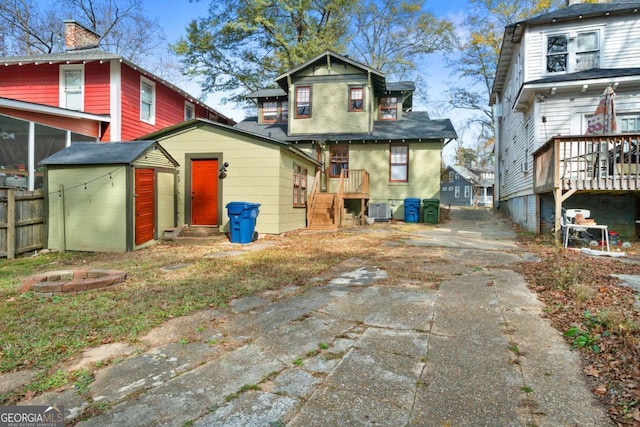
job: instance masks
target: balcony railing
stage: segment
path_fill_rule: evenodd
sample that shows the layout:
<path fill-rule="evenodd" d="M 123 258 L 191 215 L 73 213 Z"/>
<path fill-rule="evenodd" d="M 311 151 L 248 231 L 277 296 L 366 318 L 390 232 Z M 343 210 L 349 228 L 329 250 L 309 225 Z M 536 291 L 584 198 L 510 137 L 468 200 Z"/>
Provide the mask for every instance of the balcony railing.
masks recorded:
<path fill-rule="evenodd" d="M 629 133 L 627 134 L 605 135 L 557 136 L 550 139 L 534 153 L 534 190 L 537 194 L 558 189 L 563 191 L 576 190 L 640 190 L 640 133 Z"/>

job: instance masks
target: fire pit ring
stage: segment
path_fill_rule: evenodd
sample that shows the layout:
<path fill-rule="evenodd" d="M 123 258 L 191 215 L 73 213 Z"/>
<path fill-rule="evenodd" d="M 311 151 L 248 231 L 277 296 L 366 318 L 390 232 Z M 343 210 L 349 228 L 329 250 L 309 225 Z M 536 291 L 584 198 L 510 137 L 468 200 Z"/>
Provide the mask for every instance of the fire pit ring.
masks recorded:
<path fill-rule="evenodd" d="M 18 294 L 22 294 L 32 290 L 38 296 L 69 295 L 74 295 L 80 292 L 106 288 L 115 285 L 124 281 L 126 277 L 126 273 L 121 270 L 95 269 L 79 269 L 75 270 L 66 270 L 54 271 L 33 275 L 25 278 L 16 290 Z"/>

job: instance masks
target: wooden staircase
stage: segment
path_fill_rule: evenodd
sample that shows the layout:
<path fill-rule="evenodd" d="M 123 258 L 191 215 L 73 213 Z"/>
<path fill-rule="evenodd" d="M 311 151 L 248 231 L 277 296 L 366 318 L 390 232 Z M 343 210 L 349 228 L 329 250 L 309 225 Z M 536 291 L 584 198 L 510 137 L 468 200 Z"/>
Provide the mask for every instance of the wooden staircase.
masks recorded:
<path fill-rule="evenodd" d="M 350 175 L 348 170 L 342 169 L 337 192 L 324 192 L 320 191 L 320 171 L 317 172 L 312 190 L 309 199 L 307 214 L 307 228 L 311 230 L 316 230 L 335 231 L 341 226 L 344 218 L 344 199 L 357 198 L 362 200 L 362 212 L 364 212 L 364 207 L 369 197 L 369 184 L 368 173 L 363 170 L 354 170 Z M 364 224 L 364 216 L 363 214 L 360 221 Z M 345 193 L 345 187 L 348 189 Z M 356 181 L 355 185 L 352 181 Z"/>

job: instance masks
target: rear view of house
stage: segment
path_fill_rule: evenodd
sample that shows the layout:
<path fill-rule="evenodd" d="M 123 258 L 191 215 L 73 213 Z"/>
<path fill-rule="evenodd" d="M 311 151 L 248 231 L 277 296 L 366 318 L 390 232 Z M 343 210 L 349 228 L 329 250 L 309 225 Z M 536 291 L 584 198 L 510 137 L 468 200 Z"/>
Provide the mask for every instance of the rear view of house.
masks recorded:
<path fill-rule="evenodd" d="M 310 228 L 333 229 L 341 224 L 345 211 L 363 220 L 367 215 L 377 220 L 404 219 L 404 200 L 408 198 L 438 199 L 440 195 L 439 180 L 442 148 L 446 143 L 458 137 L 449 119 L 434 120 L 425 112 L 413 111 L 413 95 L 415 88 L 414 82 L 388 82 L 384 74 L 350 58 L 328 50 L 276 78 L 277 89 L 263 89 L 248 96 L 255 101 L 258 111 L 257 117 L 248 118 L 237 124 L 235 128 L 293 144 L 322 163 L 307 198 L 308 224 Z"/>

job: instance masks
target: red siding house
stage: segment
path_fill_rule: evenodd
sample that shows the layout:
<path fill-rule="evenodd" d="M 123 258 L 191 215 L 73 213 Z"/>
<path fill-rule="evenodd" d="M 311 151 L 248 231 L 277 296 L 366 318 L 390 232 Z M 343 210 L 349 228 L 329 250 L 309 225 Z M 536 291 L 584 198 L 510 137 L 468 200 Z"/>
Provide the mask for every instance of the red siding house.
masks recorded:
<path fill-rule="evenodd" d="M 43 183 L 37 164 L 43 159 L 77 141 L 95 141 L 106 142 L 131 140 L 187 120 L 202 118 L 228 125 L 235 125 L 234 121 L 218 112 L 177 87 L 118 55 L 99 49 L 100 36 L 74 21 L 65 21 L 65 52 L 59 53 L 0 58 L 0 187 L 40 188 Z"/>

